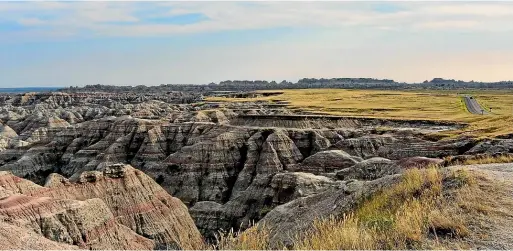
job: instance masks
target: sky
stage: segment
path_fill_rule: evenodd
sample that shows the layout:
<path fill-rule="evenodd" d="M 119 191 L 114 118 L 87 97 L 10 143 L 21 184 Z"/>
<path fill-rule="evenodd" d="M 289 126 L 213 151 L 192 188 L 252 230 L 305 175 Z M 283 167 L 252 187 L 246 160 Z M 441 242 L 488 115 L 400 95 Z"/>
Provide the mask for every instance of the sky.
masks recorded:
<path fill-rule="evenodd" d="M 81 86 L 89 84 L 124 85 L 205 84 L 227 80 L 257 80 L 296 81 L 301 78 L 362 77 L 393 79 L 402 82 L 420 82 L 437 77 L 466 80 L 485 81 L 513 80 L 513 2 L 432 2 L 395 2 L 391 1 L 323 2 L 265 2 L 261 1 L 245 2 L 202 2 L 70 1 L 62 2 L 40 1 L 0 1 L 0 87 L 57 86 Z"/>

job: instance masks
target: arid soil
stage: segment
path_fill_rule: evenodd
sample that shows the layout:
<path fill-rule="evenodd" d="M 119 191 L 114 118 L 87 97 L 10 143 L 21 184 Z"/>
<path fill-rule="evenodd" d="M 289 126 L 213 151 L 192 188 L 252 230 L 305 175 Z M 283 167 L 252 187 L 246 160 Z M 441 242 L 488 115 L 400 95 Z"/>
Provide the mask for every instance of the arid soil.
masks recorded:
<path fill-rule="evenodd" d="M 483 214 L 478 214 L 474 215 L 475 218 L 470 220 L 473 225 L 472 234 L 466 241 L 463 247 L 475 249 L 513 249 L 513 164 L 506 163 L 504 164 L 490 164 L 459 166 L 450 167 L 455 170 L 464 169 L 476 173 L 481 178 L 479 182 L 485 192 L 486 197 L 480 198 L 484 205 L 488 206 L 488 211 Z"/>

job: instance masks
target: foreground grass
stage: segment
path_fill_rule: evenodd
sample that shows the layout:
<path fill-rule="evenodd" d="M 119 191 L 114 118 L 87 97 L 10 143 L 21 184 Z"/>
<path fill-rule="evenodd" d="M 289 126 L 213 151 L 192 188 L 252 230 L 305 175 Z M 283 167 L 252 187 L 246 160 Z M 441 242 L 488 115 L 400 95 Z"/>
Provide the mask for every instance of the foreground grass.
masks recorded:
<path fill-rule="evenodd" d="M 416 119 L 440 121 L 453 121 L 468 124 L 464 129 L 447 132 L 446 136 L 466 135 L 480 137 L 491 137 L 513 133 L 513 127 L 509 126 L 513 123 L 513 92 L 497 91 L 467 91 L 463 93 L 472 94 L 485 109 L 492 109 L 492 115 L 485 116 L 470 114 L 467 110 L 461 98 L 462 91 L 400 91 L 366 90 L 322 89 L 307 89 L 303 90 L 283 90 L 281 95 L 255 98 L 227 98 L 211 97 L 206 100 L 213 101 L 235 102 L 256 101 L 287 101 L 290 108 L 296 108 L 314 113 L 350 116 L 403 119 L 411 120 Z"/>
<path fill-rule="evenodd" d="M 254 226 L 244 231 L 240 231 L 236 233 L 231 230 L 228 232 L 221 232 L 216 239 L 216 243 L 211 247 L 215 250 L 267 250 L 272 249 L 271 244 L 269 241 L 270 233 L 265 227 L 258 228 L 255 224 Z"/>
<path fill-rule="evenodd" d="M 487 213 L 490 209 L 484 202 L 480 188 L 477 184 L 475 176 L 463 170 L 442 173 L 439 169 L 431 168 L 425 170 L 413 169 L 404 174 L 402 181 L 388 189 L 374 195 L 361 203 L 359 207 L 349 214 L 340 216 L 334 216 L 316 221 L 311 230 L 297 236 L 292 249 L 312 250 L 357 249 L 429 249 L 452 248 L 465 248 L 465 242 L 460 240 L 470 234 L 468 225 L 473 215 Z M 269 232 L 265 227 L 261 228 L 254 227 L 238 235 L 226 235 L 222 237 L 217 248 L 222 249 L 269 249 L 276 244 L 269 243 Z"/>

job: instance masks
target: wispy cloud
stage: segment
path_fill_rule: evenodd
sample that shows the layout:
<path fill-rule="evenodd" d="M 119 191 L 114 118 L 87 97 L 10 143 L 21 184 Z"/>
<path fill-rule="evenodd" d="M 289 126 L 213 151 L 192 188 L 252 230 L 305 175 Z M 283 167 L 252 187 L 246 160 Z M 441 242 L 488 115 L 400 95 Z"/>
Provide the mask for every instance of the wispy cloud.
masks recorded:
<path fill-rule="evenodd" d="M 15 36 L 32 34 L 34 38 L 42 34 L 41 30 L 44 29 L 52 34 L 79 35 L 85 33 L 95 36 L 152 36 L 234 30 L 261 29 L 284 27 L 336 27 L 355 26 L 383 28 L 384 27 L 407 30 L 424 29 L 444 29 L 449 28 L 470 29 L 513 30 L 513 3 L 494 3 L 480 2 L 476 3 L 428 2 L 261 2 L 86 2 L 0 2 L 0 27 L 15 23 L 28 28 L 25 30 L 3 31 L 4 35 Z"/>

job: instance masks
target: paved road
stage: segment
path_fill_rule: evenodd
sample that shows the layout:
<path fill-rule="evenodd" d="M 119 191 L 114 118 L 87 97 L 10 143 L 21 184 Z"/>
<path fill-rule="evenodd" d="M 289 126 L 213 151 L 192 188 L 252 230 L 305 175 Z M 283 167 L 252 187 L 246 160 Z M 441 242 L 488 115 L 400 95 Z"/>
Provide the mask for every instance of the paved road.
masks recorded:
<path fill-rule="evenodd" d="M 489 114 L 489 112 L 488 112 L 480 106 L 478 102 L 471 96 L 464 96 L 464 101 L 467 108 L 470 113 L 477 114 Z"/>

